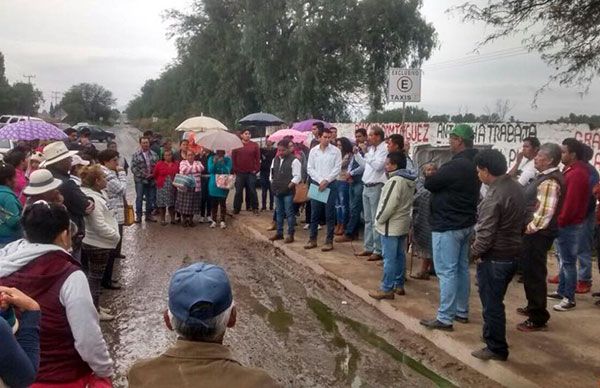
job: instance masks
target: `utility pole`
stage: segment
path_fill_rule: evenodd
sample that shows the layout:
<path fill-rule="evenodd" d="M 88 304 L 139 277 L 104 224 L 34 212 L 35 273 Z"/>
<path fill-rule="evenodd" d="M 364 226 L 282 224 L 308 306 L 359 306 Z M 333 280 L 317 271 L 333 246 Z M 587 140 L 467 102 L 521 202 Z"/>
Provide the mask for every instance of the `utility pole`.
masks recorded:
<path fill-rule="evenodd" d="M 36 75 L 23 75 L 24 78 L 27 78 L 28 82 L 31 86 L 32 83 L 31 80 L 32 78 L 36 78 Z"/>

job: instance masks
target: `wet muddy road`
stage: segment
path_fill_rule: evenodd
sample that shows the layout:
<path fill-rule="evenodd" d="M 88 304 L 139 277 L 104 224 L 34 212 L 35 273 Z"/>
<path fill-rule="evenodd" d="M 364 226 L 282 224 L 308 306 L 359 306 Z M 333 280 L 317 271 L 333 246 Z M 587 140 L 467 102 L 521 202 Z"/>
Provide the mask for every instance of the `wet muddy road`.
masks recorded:
<path fill-rule="evenodd" d="M 116 319 L 102 326 L 116 364 L 115 386 L 127 387 L 126 372 L 136 360 L 161 354 L 176 338 L 165 326 L 161 315 L 166 307 L 168 282 L 173 270 L 198 260 L 222 265 L 229 274 L 238 311 L 237 326 L 226 333 L 225 341 L 242 364 L 263 368 L 284 386 L 297 387 L 392 387 L 463 386 L 495 386 L 492 382 L 439 350 L 429 342 L 409 332 L 354 296 L 333 280 L 320 276 L 288 259 L 271 245 L 258 242 L 246 236 L 231 223 L 227 230 L 211 229 L 202 224 L 192 229 L 146 223 L 125 228 L 123 251 L 128 257 L 117 266 L 115 276 L 119 276 L 124 287 L 119 291 L 105 291 L 102 304 L 116 312 Z"/>

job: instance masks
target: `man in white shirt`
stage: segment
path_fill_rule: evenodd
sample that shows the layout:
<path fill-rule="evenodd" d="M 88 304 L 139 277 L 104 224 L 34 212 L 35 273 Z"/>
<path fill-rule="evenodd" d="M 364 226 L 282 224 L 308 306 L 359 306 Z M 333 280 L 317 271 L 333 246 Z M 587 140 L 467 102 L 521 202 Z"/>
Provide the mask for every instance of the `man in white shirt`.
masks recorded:
<path fill-rule="evenodd" d="M 309 154 L 307 170 L 312 185 L 318 186 L 318 190 L 322 192 L 329 188 L 329 195 L 326 203 L 311 199 L 311 210 L 310 231 L 309 242 L 303 247 L 306 249 L 311 249 L 317 246 L 318 225 L 320 212 L 325 209 L 327 229 L 327 234 L 325 244 L 321 250 L 325 252 L 333 249 L 333 243 L 335 219 L 335 200 L 337 197 L 337 191 L 336 180 L 341 171 L 341 166 L 342 160 L 341 151 L 336 147 L 330 144 L 331 138 L 331 131 L 328 129 L 319 129 L 318 133 L 319 137 L 319 145 L 312 148 Z"/>
<path fill-rule="evenodd" d="M 296 217 L 293 200 L 295 185 L 301 182 L 301 162 L 292 154 L 290 146 L 291 141 L 287 139 L 282 139 L 277 146 L 277 154 L 271 163 L 270 172 L 271 189 L 274 194 L 276 205 L 276 234 L 269 239 L 274 241 L 283 239 L 284 225 L 284 218 L 287 218 L 288 226 L 288 236 L 284 239 L 285 244 L 294 242 L 294 229 L 296 221 Z"/>
<path fill-rule="evenodd" d="M 535 177 L 537 172 L 534 166 L 534 159 L 538 152 L 540 147 L 540 142 L 538 138 L 530 136 L 523 140 L 522 151 L 518 153 L 515 163 L 508 173 L 513 177 L 518 177 L 518 182 L 523 186 L 528 185 Z"/>
<path fill-rule="evenodd" d="M 373 126 L 368 133 L 368 146 L 364 143 L 359 145 L 365 156 L 356 150 L 354 158 L 359 164 L 364 167 L 363 181 L 364 185 L 363 194 L 363 207 L 365 223 L 364 236 L 364 251 L 356 255 L 358 256 L 368 257 L 367 261 L 375 261 L 382 260 L 382 255 L 380 235 L 375 229 L 374 222 L 382 188 L 387 179 L 384 164 L 388 154 L 387 145 L 384 141 L 385 134 L 382 128 L 378 126 Z"/>

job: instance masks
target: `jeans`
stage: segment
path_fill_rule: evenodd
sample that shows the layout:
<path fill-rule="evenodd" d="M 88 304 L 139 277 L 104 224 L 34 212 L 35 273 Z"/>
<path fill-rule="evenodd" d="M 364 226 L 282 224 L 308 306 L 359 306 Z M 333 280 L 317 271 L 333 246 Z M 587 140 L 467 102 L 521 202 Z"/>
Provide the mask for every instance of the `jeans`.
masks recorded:
<path fill-rule="evenodd" d="M 473 231 L 472 227 L 462 229 L 442 232 L 432 232 L 432 248 L 433 258 L 440 289 L 440 304 L 438 310 L 437 319 L 444 324 L 452 324 L 456 316 L 467 318 L 469 310 L 470 279 L 469 272 L 469 245 L 471 236 Z"/>
<path fill-rule="evenodd" d="M 591 283 L 592 279 L 592 250 L 596 217 L 595 212 L 591 212 L 585 219 L 578 237 L 578 252 L 577 257 L 579 264 L 579 269 L 577 277 L 578 281 L 589 282 Z"/>
<path fill-rule="evenodd" d="M 271 189 L 271 185 L 269 177 L 269 170 L 265 173 L 261 172 L 260 175 L 261 197 L 262 199 L 262 209 L 267 209 L 267 193 L 269 200 L 269 209 L 272 210 L 274 202 L 274 195 Z"/>
<path fill-rule="evenodd" d="M 346 227 L 349 217 L 349 183 L 345 181 L 337 181 L 337 195 L 335 207 L 336 207 L 336 223 L 344 225 Z"/>
<path fill-rule="evenodd" d="M 547 310 L 547 255 L 555 237 L 543 235 L 538 232 L 533 234 L 523 236 L 523 245 L 521 261 L 521 265 L 523 272 L 523 281 L 527 302 L 527 309 L 530 321 L 539 326 L 544 326 L 551 317 Z"/>
<path fill-rule="evenodd" d="M 234 203 L 234 213 L 239 213 L 241 209 L 243 200 L 243 190 L 246 189 L 247 208 L 254 210 L 258 210 L 258 201 L 256 189 L 256 175 L 253 173 L 238 173 L 236 175 Z"/>
<path fill-rule="evenodd" d="M 575 301 L 575 291 L 577 279 L 577 274 L 576 265 L 578 249 L 578 237 L 584 227 L 584 223 L 573 225 L 562 228 L 560 228 L 557 240 L 557 246 L 560 258 L 559 284 L 557 292 L 562 296 L 569 299 L 571 301 Z"/>
<path fill-rule="evenodd" d="M 402 236 L 381 236 L 383 259 L 383 276 L 380 288 L 383 292 L 389 292 L 397 288 L 404 288 L 404 275 L 406 263 L 405 248 L 406 250 L 406 235 Z"/>
<path fill-rule="evenodd" d="M 213 222 L 225 222 L 226 216 L 226 197 L 210 197 L 211 207 L 211 213 Z M 219 207 L 220 209 L 220 219 L 218 216 Z"/>
<path fill-rule="evenodd" d="M 363 190 L 363 206 L 365 223 L 364 234 L 364 247 L 365 251 L 372 252 L 375 254 L 381 254 L 381 239 L 379 233 L 375 230 L 374 223 L 379 200 L 383 186 L 383 184 L 379 185 L 369 187 L 365 186 Z"/>
<path fill-rule="evenodd" d="M 146 217 L 150 217 L 153 210 L 156 202 L 156 187 L 154 183 L 135 182 L 136 200 L 136 217 L 141 219 L 142 215 L 142 209 L 143 201 L 146 200 Z"/>
<path fill-rule="evenodd" d="M 517 270 L 517 259 L 504 261 L 485 260 L 477 265 L 477 274 L 479 294 L 482 305 L 482 314 L 484 322 L 483 327 L 483 337 L 489 350 L 499 355 L 506 357 L 508 356 L 508 345 L 506 341 L 506 322 L 505 307 L 503 302 L 506 291 L 509 284 Z"/>
<path fill-rule="evenodd" d="M 292 193 L 287 195 L 279 195 L 275 196 L 276 206 L 277 235 L 283 236 L 284 232 L 284 218 L 287 218 L 288 230 L 288 235 L 292 236 L 294 235 L 295 219 L 295 213 Z"/>
<path fill-rule="evenodd" d="M 347 225 L 345 229 L 345 234 L 350 237 L 354 236 L 358 234 L 358 228 L 361 221 L 361 213 L 363 209 L 363 199 L 362 201 L 363 185 L 361 181 L 357 183 L 351 183 L 349 190 L 349 219 Z"/>
<path fill-rule="evenodd" d="M 311 218 L 309 239 L 312 241 L 316 241 L 318 234 L 318 227 L 321 213 L 324 211 L 326 220 L 327 230 L 326 243 L 332 243 L 333 241 L 335 221 L 335 202 L 337 195 L 337 189 L 336 182 L 331 182 L 328 186 L 330 192 L 327 203 L 323 203 L 315 200 L 310 200 L 311 206 Z"/>

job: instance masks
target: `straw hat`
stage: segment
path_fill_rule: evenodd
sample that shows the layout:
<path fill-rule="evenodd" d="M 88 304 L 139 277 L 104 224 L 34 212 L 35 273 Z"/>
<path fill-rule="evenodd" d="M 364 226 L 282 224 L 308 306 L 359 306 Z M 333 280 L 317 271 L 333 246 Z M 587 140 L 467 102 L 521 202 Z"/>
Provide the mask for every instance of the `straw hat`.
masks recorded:
<path fill-rule="evenodd" d="M 31 196 L 45 193 L 50 191 L 56 189 L 62 185 L 62 181 L 53 177 L 52 173 L 48 170 L 44 169 L 39 169 L 31 173 L 29 180 L 29 182 L 23 191 L 23 194 L 27 196 Z"/>
<path fill-rule="evenodd" d="M 56 163 L 69 157 L 76 155 L 79 151 L 69 151 L 66 146 L 62 141 L 57 141 L 59 142 L 54 142 L 45 146 L 43 152 L 43 156 L 45 160 L 42 164 L 42 168 Z"/>

